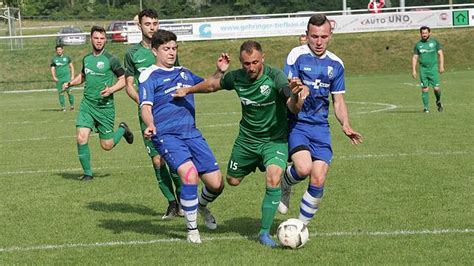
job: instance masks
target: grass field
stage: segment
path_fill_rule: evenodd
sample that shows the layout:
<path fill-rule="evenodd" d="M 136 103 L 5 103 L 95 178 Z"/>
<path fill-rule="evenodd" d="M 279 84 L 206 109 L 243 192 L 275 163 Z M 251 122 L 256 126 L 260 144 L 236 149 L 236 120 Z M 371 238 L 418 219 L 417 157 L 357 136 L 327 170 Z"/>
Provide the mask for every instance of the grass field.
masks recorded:
<path fill-rule="evenodd" d="M 445 112 L 439 114 L 434 107 L 434 95 L 430 92 L 431 114 L 422 113 L 420 90 L 410 75 L 410 54 L 417 32 L 404 32 L 337 35 L 333 41 L 333 50 L 345 61 L 347 73 L 347 99 L 352 126 L 364 136 L 364 144 L 352 147 L 331 115 L 334 156 L 321 209 L 309 226 L 310 240 L 301 250 L 267 249 L 256 242 L 265 183 L 263 174 L 258 172 L 247 177 L 239 187 L 226 187 L 222 195 L 210 207 L 219 223 L 217 231 L 208 231 L 199 217 L 200 230 L 204 243 L 199 246 L 187 244 L 183 218 L 161 221 L 167 203 L 159 191 L 148 157 L 139 136 L 136 108 L 123 91 L 116 94 L 117 115 L 116 122 L 127 121 L 136 135 L 136 141 L 132 146 L 122 142 L 111 152 L 101 151 L 96 134 L 90 140 L 92 163 L 96 178 L 90 183 L 79 182 L 77 178 L 82 174 L 77 156 L 74 125 L 77 112 L 59 112 L 56 93 L 51 91 L 15 93 L 24 90 L 52 88 L 49 70 L 49 61 L 53 51 L 52 40 L 44 40 L 24 50 L 11 52 L 0 49 L 0 60 L 10 63 L 0 71 L 0 185 L 0 264 L 217 264 L 294 265 L 323 264 L 456 264 L 471 265 L 474 260 L 474 150 L 473 139 L 474 123 L 472 101 L 474 97 L 472 55 L 474 29 L 436 31 L 445 47 L 448 71 L 441 76 Z M 214 94 L 197 95 L 197 124 L 208 141 L 224 172 L 240 119 L 240 104 L 233 92 L 219 92 Z M 221 50 L 236 51 L 241 41 L 228 41 L 180 43 L 180 61 L 203 76 L 214 68 L 213 59 Z M 290 38 L 261 38 L 270 65 L 281 66 L 285 55 L 297 40 Z M 289 215 L 277 214 L 272 233 L 280 222 L 297 215 L 299 202 L 307 183 L 294 187 Z M 66 47 L 76 60 L 76 69 L 80 67 L 79 58 L 89 50 L 88 46 Z M 126 47 L 122 44 L 110 44 L 109 49 L 122 58 Z M 75 90 L 77 103 L 82 99 L 82 90 Z M 237 55 L 233 53 L 233 67 L 238 67 Z M 375 54 L 370 48 L 380 45 Z"/>
<path fill-rule="evenodd" d="M 200 226 L 204 243 L 198 246 L 186 244 L 183 218 L 166 221 L 160 219 L 166 204 L 158 189 L 142 143 L 138 140 L 132 146 L 122 142 L 111 153 L 100 150 L 97 135 L 91 138 L 92 163 L 98 178 L 88 183 L 78 182 L 81 171 L 76 155 L 74 120 L 76 112 L 58 112 L 55 92 L 3 93 L 0 101 L 1 125 L 0 147 L 2 152 L 0 176 L 0 264 L 7 264 L 252 264 L 305 264 L 312 263 L 335 264 L 359 263 L 378 264 L 471 264 L 474 257 L 473 250 L 474 219 L 473 174 L 474 151 L 472 133 L 474 129 L 471 100 L 474 96 L 472 81 L 473 71 L 449 72 L 441 78 L 446 112 L 423 114 L 419 90 L 407 75 L 380 75 L 348 78 L 347 99 L 353 126 L 365 136 L 365 144 L 355 147 L 349 144 L 332 117 L 334 158 L 322 207 L 309 227 L 311 239 L 302 250 L 273 250 L 260 246 L 254 239 L 259 225 L 260 207 L 264 189 L 263 173 L 252 174 L 238 187 L 226 187 L 223 194 L 211 207 L 219 222 L 219 228 L 213 233 Z M 220 163 L 224 169 L 237 129 L 241 107 L 231 91 L 197 96 L 197 122 Z M 122 91 L 117 96 L 117 121 L 128 121 L 138 136 L 135 107 Z M 306 186 L 301 184 L 294 189 L 289 216 L 277 215 L 274 227 L 288 217 L 295 217 L 298 212 L 297 204 Z M 79 101 L 82 90 L 76 92 Z"/>

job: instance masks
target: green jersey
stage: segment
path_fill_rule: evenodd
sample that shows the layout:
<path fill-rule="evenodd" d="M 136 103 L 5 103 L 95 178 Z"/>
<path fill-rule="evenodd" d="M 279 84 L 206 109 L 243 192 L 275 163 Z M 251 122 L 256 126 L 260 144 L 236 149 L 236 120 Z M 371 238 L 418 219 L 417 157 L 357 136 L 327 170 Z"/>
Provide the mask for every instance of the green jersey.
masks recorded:
<path fill-rule="evenodd" d="M 136 44 L 127 50 L 124 60 L 125 74 L 126 77 L 133 76 L 136 87 L 138 90 L 138 86 L 137 82 L 141 72 L 156 62 L 155 57 L 153 53 L 150 49 L 144 47 L 141 42 Z M 179 61 L 177 56 L 174 66 L 179 66 Z"/>
<path fill-rule="evenodd" d="M 435 39 L 430 37 L 426 41 L 422 40 L 421 40 L 415 45 L 413 53 L 418 55 L 420 57 L 418 58 L 420 66 L 427 68 L 430 68 L 438 65 L 438 51 L 442 49 L 442 45 Z"/>
<path fill-rule="evenodd" d="M 125 71 L 117 58 L 104 50 L 102 53 L 96 56 L 92 52 L 83 58 L 83 64 L 82 73 L 85 77 L 84 100 L 95 105 L 106 107 L 108 106 L 113 107 L 113 94 L 103 98 L 100 93 L 106 86 L 110 87 L 114 85 L 117 77 L 123 76 Z"/>
<path fill-rule="evenodd" d="M 68 82 L 71 78 L 71 75 L 69 65 L 72 61 L 70 57 L 63 54 L 63 55 L 60 56 L 56 55 L 52 58 L 51 63 L 51 67 L 54 67 L 56 72 L 56 77 L 60 80 L 68 80 Z"/>
<path fill-rule="evenodd" d="M 242 118 L 240 122 L 240 135 L 258 143 L 276 140 L 286 140 L 287 136 L 287 116 L 286 97 L 283 90 L 288 87 L 288 82 L 284 73 L 279 69 L 264 65 L 264 73 L 258 80 L 251 80 L 243 69 L 236 70 L 226 73 L 222 78 L 220 84 L 223 89 L 231 90 L 235 90 L 241 102 L 242 114 Z"/>

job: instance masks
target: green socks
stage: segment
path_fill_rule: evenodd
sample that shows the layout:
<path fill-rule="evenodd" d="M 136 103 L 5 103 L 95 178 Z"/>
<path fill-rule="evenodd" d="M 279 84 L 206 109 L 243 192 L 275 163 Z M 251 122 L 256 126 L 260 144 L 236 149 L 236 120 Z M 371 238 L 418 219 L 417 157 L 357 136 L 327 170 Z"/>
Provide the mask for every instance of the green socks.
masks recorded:
<path fill-rule="evenodd" d="M 68 95 L 69 103 L 71 107 L 74 106 L 74 95 L 72 93 L 68 92 Z"/>
<path fill-rule="evenodd" d="M 262 207 L 262 213 L 261 228 L 259 234 L 264 233 L 269 233 L 271 227 L 274 219 L 275 214 L 281 198 L 281 188 L 279 187 L 276 188 L 266 187 L 266 191 L 265 196 L 263 200 Z"/>
<path fill-rule="evenodd" d="M 125 129 L 122 127 L 118 127 L 118 128 L 114 134 L 113 137 L 114 146 L 118 144 L 120 141 L 125 132 Z"/>
<path fill-rule="evenodd" d="M 65 99 L 64 94 L 59 94 L 59 97 L 58 95 L 60 106 L 63 108 L 65 108 Z"/>
<path fill-rule="evenodd" d="M 92 171 L 90 161 L 90 151 L 87 143 L 82 145 L 78 144 L 77 143 L 79 161 L 80 161 L 81 164 L 84 172 L 84 175 L 87 175 L 92 176 Z"/>
<path fill-rule="evenodd" d="M 177 199 L 174 197 L 173 187 L 170 175 L 166 166 L 167 165 L 164 165 L 158 169 L 155 168 L 155 175 L 159 185 L 160 190 L 169 202 Z"/>
<path fill-rule="evenodd" d="M 429 105 L 429 95 L 427 90 L 427 92 L 423 92 L 422 90 L 422 99 L 423 105 L 425 109 L 428 109 Z"/>
<path fill-rule="evenodd" d="M 436 102 L 439 102 L 440 100 L 441 94 L 441 90 L 436 91 L 435 89 L 434 92 L 436 98 Z"/>
<path fill-rule="evenodd" d="M 176 193 L 178 196 L 181 192 L 182 187 L 181 184 L 181 179 L 177 173 L 170 169 L 169 172 L 171 176 L 171 180 L 172 179 L 176 189 Z"/>

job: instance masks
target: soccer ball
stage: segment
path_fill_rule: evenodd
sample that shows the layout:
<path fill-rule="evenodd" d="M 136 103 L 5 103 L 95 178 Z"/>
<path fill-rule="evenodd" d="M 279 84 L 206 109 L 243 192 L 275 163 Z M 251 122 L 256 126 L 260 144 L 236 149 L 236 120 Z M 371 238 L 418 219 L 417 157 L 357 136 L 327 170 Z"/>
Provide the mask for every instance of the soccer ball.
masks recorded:
<path fill-rule="evenodd" d="M 278 226 L 277 233 L 278 238 L 282 246 L 289 247 L 293 249 L 300 248 L 305 245 L 308 240 L 309 236 L 309 232 L 307 228 L 301 220 L 292 218 L 283 222 Z"/>

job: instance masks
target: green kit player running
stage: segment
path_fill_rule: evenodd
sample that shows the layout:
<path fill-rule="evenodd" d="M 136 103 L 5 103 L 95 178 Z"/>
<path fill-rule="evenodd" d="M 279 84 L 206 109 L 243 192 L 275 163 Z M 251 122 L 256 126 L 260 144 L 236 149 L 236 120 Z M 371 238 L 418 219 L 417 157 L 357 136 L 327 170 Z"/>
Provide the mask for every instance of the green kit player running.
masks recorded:
<path fill-rule="evenodd" d="M 151 39 L 154 33 L 159 27 L 158 16 L 155 10 L 151 9 L 143 9 L 138 15 L 139 22 L 138 26 L 142 33 L 142 41 L 132 47 L 126 52 L 124 60 L 127 94 L 139 105 L 138 89 L 137 82 L 141 72 L 155 63 L 155 57 L 151 49 Z M 162 219 L 168 219 L 178 215 L 181 210 L 177 201 L 181 188 L 181 184 L 180 177 L 176 174 L 170 174 L 165 163 L 161 158 L 155 148 L 151 140 L 145 138 L 143 133 L 147 126 L 142 120 L 139 106 L 138 108 L 138 116 L 144 142 L 145 146 L 153 164 L 155 175 L 161 191 L 168 201 L 168 207 Z M 176 196 L 173 187 L 173 182 L 176 187 Z"/>
<path fill-rule="evenodd" d="M 76 123 L 76 131 L 78 154 L 84 173 L 81 180 L 86 181 L 93 179 L 88 142 L 91 131 L 94 130 L 99 132 L 100 143 L 102 148 L 108 151 L 118 144 L 123 136 L 129 144 L 133 143 L 133 134 L 125 123 L 121 122 L 118 129 L 114 132 L 115 111 L 113 93 L 122 89 L 125 85 L 124 70 L 118 59 L 105 50 L 106 38 L 106 33 L 104 28 L 94 25 L 91 29 L 91 35 L 92 52 L 84 57 L 82 61 L 83 63 L 82 72 L 71 81 L 64 84 L 63 91 L 73 85 L 79 85 L 85 81 L 83 101 L 81 101 L 80 108 Z"/>
<path fill-rule="evenodd" d="M 287 78 L 282 71 L 264 64 L 264 55 L 260 43 L 253 41 L 245 41 L 240 48 L 240 61 L 243 68 L 226 73 L 222 78 L 214 76 L 192 87 L 178 89 L 174 97 L 184 97 L 187 93 L 204 92 L 212 92 L 222 89 L 235 90 L 241 102 L 242 113 L 239 134 L 234 144 L 227 168 L 227 182 L 232 186 L 238 186 L 245 176 L 255 171 L 257 167 L 262 171 L 266 171 L 266 190 L 262 205 L 262 216 L 258 242 L 266 246 L 275 247 L 276 243 L 272 239 L 269 233 L 281 196 L 280 181 L 288 159 L 287 132 L 287 107 L 291 112 L 296 113 L 300 110 L 304 100 L 298 95 L 302 88 L 301 84 L 290 83 L 292 87 L 290 90 Z M 230 61 L 227 54 L 222 54 L 218 61 Z"/>
<path fill-rule="evenodd" d="M 66 111 L 65 106 L 65 99 L 64 94 L 67 93 L 70 106 L 70 110 L 74 110 L 74 96 L 71 92 L 71 88 L 69 88 L 64 91 L 62 89 L 62 84 L 69 82 L 74 75 L 74 67 L 72 61 L 70 57 L 64 54 L 64 49 L 62 45 L 56 45 L 55 49 L 57 54 L 52 58 L 51 63 L 51 72 L 53 80 L 56 82 L 56 87 L 58 94 L 59 101 L 62 111 Z"/>
<path fill-rule="evenodd" d="M 439 113 L 442 112 L 444 108 L 441 101 L 440 79 L 439 75 L 445 71 L 444 66 L 444 56 L 441 44 L 435 39 L 430 37 L 431 35 L 430 27 L 424 26 L 420 28 L 421 40 L 415 44 L 412 61 L 412 75 L 416 80 L 417 74 L 417 65 L 419 62 L 420 70 L 419 68 L 422 91 L 422 100 L 424 107 L 424 112 L 429 114 L 429 96 L 428 92 L 430 86 L 433 87 Z"/>

